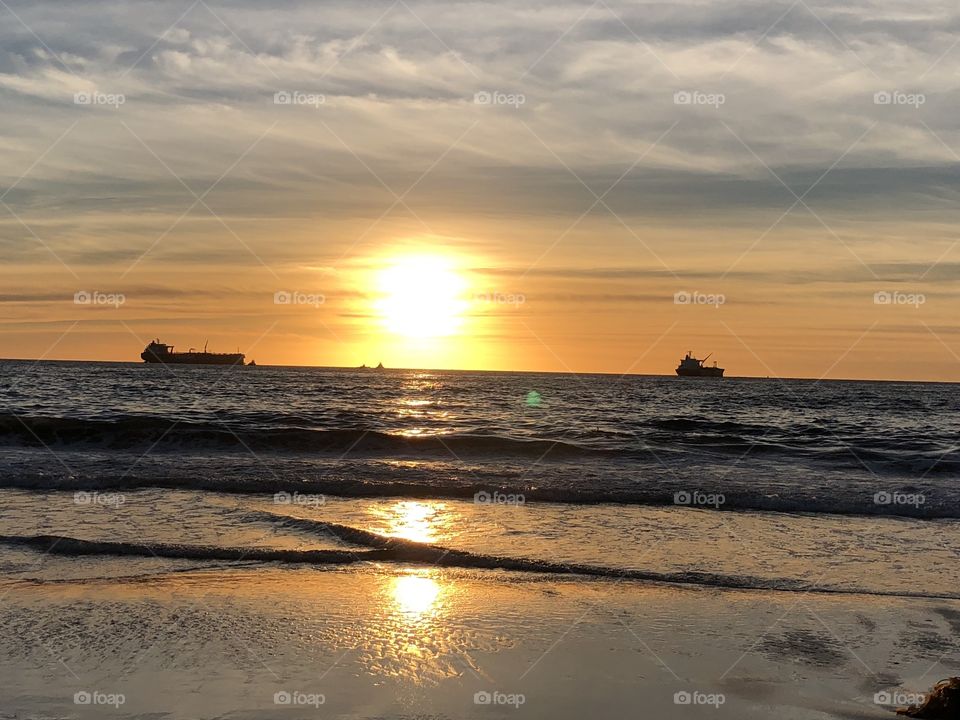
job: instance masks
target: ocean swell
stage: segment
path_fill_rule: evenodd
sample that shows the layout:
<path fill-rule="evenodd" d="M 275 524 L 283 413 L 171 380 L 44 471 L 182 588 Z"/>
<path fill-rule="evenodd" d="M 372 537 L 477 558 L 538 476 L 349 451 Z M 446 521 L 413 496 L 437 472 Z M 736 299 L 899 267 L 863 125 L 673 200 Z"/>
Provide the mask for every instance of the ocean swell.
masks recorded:
<path fill-rule="evenodd" d="M 111 420 L 8 415 L 0 415 L 0 445 L 36 447 L 80 447 L 120 450 L 148 449 L 159 453 L 167 449 L 181 450 L 242 451 L 251 449 L 263 452 L 326 453 L 348 451 L 352 454 L 394 455 L 419 454 L 478 456 L 542 458 L 563 459 L 609 455 L 611 451 L 583 446 L 560 440 L 508 437 L 484 434 L 460 433 L 425 435 L 404 435 L 362 428 L 255 427 L 212 422 L 202 422 L 143 416 L 129 416 Z"/>

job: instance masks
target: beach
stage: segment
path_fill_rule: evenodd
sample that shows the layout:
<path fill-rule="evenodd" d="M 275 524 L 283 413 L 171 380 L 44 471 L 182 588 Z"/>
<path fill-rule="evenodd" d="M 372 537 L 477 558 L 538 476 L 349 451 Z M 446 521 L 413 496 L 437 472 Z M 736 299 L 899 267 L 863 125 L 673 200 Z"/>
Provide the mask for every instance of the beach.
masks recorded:
<path fill-rule="evenodd" d="M 10 717 L 345 718 L 622 717 L 640 712 L 672 717 L 880 717 L 957 669 L 956 641 L 960 612 L 954 576 L 925 576 L 919 563 L 945 561 L 959 529 L 951 521 L 935 521 L 944 536 L 929 537 L 930 521 L 899 519 L 861 521 L 861 535 L 850 518 L 826 517 L 803 538 L 805 519 L 684 509 L 595 507 L 579 513 L 583 528 L 570 527 L 565 543 L 553 541 L 564 506 L 493 507 L 458 501 L 327 500 L 321 505 L 293 505 L 258 497 L 143 490 L 77 505 L 75 493 L 7 491 L 2 508 L 6 526 L 22 537 L 58 537 L 46 549 L 5 544 L 2 611 L 4 684 L 0 701 Z M 330 518 L 379 531 L 384 538 L 412 535 L 473 559 L 483 547 L 491 558 L 537 558 L 547 542 L 556 548 L 551 560 L 583 564 L 611 555 L 598 528 L 613 523 L 648 528 L 618 553 L 621 569 L 652 567 L 674 581 L 642 581 L 618 577 L 462 567 L 362 559 L 369 546 L 340 540 Z M 893 563 L 882 553 L 885 540 L 912 537 L 917 550 Z M 109 547 L 71 547 L 65 537 L 106 535 L 113 528 Z M 350 562 L 327 563 L 309 558 L 315 550 L 356 553 Z M 263 547 L 290 554 L 276 563 L 247 559 Z M 219 560 L 215 548 L 247 550 L 238 560 Z M 771 542 L 778 532 L 793 537 L 788 550 Z M 838 551 L 840 541 L 862 549 L 852 558 Z M 590 526 L 597 542 L 582 542 Z M 920 583 L 908 584 L 911 564 Z M 757 548 L 758 534 L 771 541 Z"/>
<path fill-rule="evenodd" d="M 288 568 L 187 570 L 162 576 L 58 583 L 5 582 L 2 704 L 7 717 L 344 718 L 626 717 L 638 714 L 667 717 L 879 718 L 889 716 L 889 708 L 875 703 L 876 692 L 906 697 L 956 670 L 955 642 L 960 606 L 953 602 L 803 595 L 548 578 L 433 571 L 428 569 L 367 567 L 358 572 Z M 76 705 L 77 692 L 123 697 L 121 705 Z M 677 693 L 688 693 L 690 705 L 676 704 Z"/>

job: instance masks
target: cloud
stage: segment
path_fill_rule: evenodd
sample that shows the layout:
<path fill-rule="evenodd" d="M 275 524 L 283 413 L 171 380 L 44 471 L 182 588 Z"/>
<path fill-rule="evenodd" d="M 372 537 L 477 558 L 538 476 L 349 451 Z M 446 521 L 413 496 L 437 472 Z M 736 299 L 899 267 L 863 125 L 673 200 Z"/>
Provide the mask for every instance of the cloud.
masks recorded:
<path fill-rule="evenodd" d="M 138 270 L 208 264 L 286 269 L 307 265 L 341 266 L 385 239 L 418 233 L 462 235 L 464 247 L 507 249 L 511 266 L 570 261 L 558 252 L 593 259 L 595 243 L 619 259 L 622 268 L 529 272 L 531 278 L 621 280 L 664 277 L 665 270 L 631 269 L 640 238 L 684 278 L 710 275 L 685 257 L 695 244 L 708 264 L 725 269 L 747 249 L 750 257 L 728 275 L 731 280 L 801 284 L 876 279 L 835 241 L 840 237 L 882 279 L 907 280 L 926 271 L 948 247 L 957 220 L 959 136 L 955 72 L 960 18 L 948 2 L 909 6 L 885 0 L 788 5 L 736 0 L 721 3 L 457 2 L 353 2 L 199 3 L 190 10 L 161 3 L 140 4 L 134 17 L 124 1 L 11 3 L 0 29 L 0 194 L 30 230 L 0 206 L 0 254 L 7 263 L 52 263 L 51 248 L 70 265 L 122 269 L 149 251 Z M 827 243 L 836 251 L 825 268 L 800 266 L 795 256 Z M 76 104 L 76 92 L 123 96 L 122 104 Z M 939 283 L 956 279 L 956 266 L 940 263 L 926 277 Z M 323 101 L 276 104 L 276 92 L 301 93 Z M 476 103 L 477 92 L 515 101 Z"/>

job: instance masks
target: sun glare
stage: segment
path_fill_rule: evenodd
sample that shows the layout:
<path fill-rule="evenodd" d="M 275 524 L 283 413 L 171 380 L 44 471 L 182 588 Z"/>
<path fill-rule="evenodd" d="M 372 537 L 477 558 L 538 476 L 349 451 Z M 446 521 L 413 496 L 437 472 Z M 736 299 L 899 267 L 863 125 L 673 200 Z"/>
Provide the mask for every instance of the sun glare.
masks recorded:
<path fill-rule="evenodd" d="M 428 338 L 449 336 L 455 334 L 461 326 L 468 304 L 466 298 L 467 283 L 463 276 L 457 272 L 452 261 L 440 256 L 419 255 L 394 260 L 380 274 L 378 280 L 379 297 L 378 310 L 385 326 L 389 331 L 408 338 Z"/>

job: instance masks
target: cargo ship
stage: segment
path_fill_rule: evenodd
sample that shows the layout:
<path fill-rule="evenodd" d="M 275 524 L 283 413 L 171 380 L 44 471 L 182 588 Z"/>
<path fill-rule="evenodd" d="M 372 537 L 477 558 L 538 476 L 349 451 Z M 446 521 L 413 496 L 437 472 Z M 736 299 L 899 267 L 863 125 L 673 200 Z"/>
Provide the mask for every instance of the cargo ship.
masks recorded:
<path fill-rule="evenodd" d="M 693 356 L 692 351 L 688 351 L 686 355 L 680 362 L 676 370 L 677 375 L 683 377 L 722 377 L 725 369 L 718 367 L 715 360 L 711 367 L 704 364 L 712 353 L 707 355 L 704 359 L 698 359 Z"/>
<path fill-rule="evenodd" d="M 186 352 L 175 352 L 174 346 L 165 344 L 156 339 L 149 343 L 141 354 L 141 358 L 148 363 L 185 364 L 216 365 L 243 365 L 245 357 L 243 353 L 215 353 L 207 351 L 206 344 L 203 351 L 196 351 L 192 348 Z"/>

